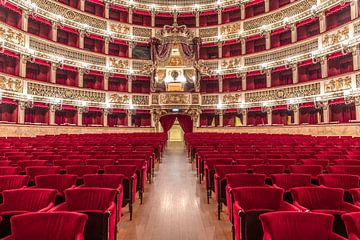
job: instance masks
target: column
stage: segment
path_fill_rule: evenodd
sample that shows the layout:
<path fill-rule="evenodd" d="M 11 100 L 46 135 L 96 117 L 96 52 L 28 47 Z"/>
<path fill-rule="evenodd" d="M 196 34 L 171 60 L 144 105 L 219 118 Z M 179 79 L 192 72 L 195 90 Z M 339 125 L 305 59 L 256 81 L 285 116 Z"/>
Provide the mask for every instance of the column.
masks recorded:
<path fill-rule="evenodd" d="M 293 43 L 297 41 L 297 29 L 295 24 L 293 25 L 291 25 L 291 42 Z"/>
<path fill-rule="evenodd" d="M 222 8 L 219 6 L 217 10 L 217 14 L 218 22 L 219 25 L 222 24 Z"/>
<path fill-rule="evenodd" d="M 222 54 L 223 56 L 222 51 L 222 45 L 223 45 L 221 40 L 218 40 L 217 47 L 218 45 L 218 54 L 219 56 L 218 57 L 219 59 L 222 58 Z"/>
<path fill-rule="evenodd" d="M 50 80 L 51 83 L 56 83 L 56 73 L 58 65 L 57 63 L 51 63 L 51 67 Z"/>
<path fill-rule="evenodd" d="M 223 127 L 223 112 L 224 111 L 220 110 L 219 115 L 219 127 Z"/>
<path fill-rule="evenodd" d="M 198 11 L 195 12 L 196 22 L 196 27 L 199 27 L 200 25 L 200 12 Z"/>
<path fill-rule="evenodd" d="M 265 12 L 269 12 L 270 10 L 270 1 L 269 0 L 265 0 L 264 2 L 265 6 Z"/>
<path fill-rule="evenodd" d="M 81 11 L 85 11 L 85 0 L 80 0 L 80 9 Z"/>
<path fill-rule="evenodd" d="M 109 83 L 109 79 L 110 75 L 109 73 L 104 73 L 104 89 L 105 91 L 108 90 Z"/>
<path fill-rule="evenodd" d="M 57 106 L 52 104 L 50 105 L 49 114 L 49 125 L 55 125 L 55 115 Z"/>
<path fill-rule="evenodd" d="M 353 67 L 354 71 L 360 70 L 359 69 L 359 55 L 357 50 L 356 48 L 352 51 L 353 61 Z"/>
<path fill-rule="evenodd" d="M 267 50 L 271 48 L 271 43 L 270 32 L 266 32 L 265 34 L 266 48 Z"/>
<path fill-rule="evenodd" d="M 245 5 L 243 2 L 240 6 L 240 13 L 242 21 L 244 19 L 245 19 L 246 14 L 245 9 Z"/>
<path fill-rule="evenodd" d="M 132 117 L 133 111 L 128 111 L 127 115 L 127 119 L 128 127 L 131 127 L 132 125 Z"/>
<path fill-rule="evenodd" d="M 155 20 L 156 12 L 155 11 L 151 11 L 151 26 L 154 27 L 155 27 Z"/>
<path fill-rule="evenodd" d="M 28 13 L 25 11 L 23 11 L 22 14 L 21 25 L 21 29 L 26 32 L 28 31 Z"/>
<path fill-rule="evenodd" d="M 128 10 L 128 20 L 129 24 L 132 24 L 133 20 L 133 8 L 130 7 Z"/>
<path fill-rule="evenodd" d="M 294 85 L 296 83 L 298 83 L 298 68 L 296 64 L 293 64 L 295 65 L 291 67 L 292 73 L 292 77 Z"/>
<path fill-rule="evenodd" d="M 108 127 L 108 117 L 109 113 L 107 109 L 105 109 L 103 113 L 103 125 L 104 127 Z"/>
<path fill-rule="evenodd" d="M 355 98 L 355 105 L 356 119 L 358 121 L 360 121 L 360 100 L 359 102 L 360 99 L 356 100 Z"/>
<path fill-rule="evenodd" d="M 133 42 L 129 42 L 128 46 L 129 50 L 128 51 L 128 57 L 131 58 L 132 58 L 132 55 L 134 44 Z"/>
<path fill-rule="evenodd" d="M 77 126 L 82 126 L 83 124 L 82 125 L 82 120 L 83 108 L 79 107 L 78 106 L 77 113 Z"/>
<path fill-rule="evenodd" d="M 84 47 L 84 37 L 85 33 L 84 30 L 80 30 L 79 39 L 79 48 L 83 49 Z"/>
<path fill-rule="evenodd" d="M 57 25 L 59 25 L 55 22 L 52 22 L 52 41 L 57 42 Z"/>
<path fill-rule="evenodd" d="M 105 9 L 104 14 L 105 18 L 109 19 L 109 17 L 110 3 L 107 1 L 105 1 Z"/>
<path fill-rule="evenodd" d="M 326 18 L 324 13 L 321 13 L 319 17 L 320 25 L 320 33 L 322 33 L 326 31 Z"/>
<path fill-rule="evenodd" d="M 324 56 L 323 57 L 322 56 L 320 60 L 321 68 L 321 72 L 322 78 L 326 78 L 328 75 L 328 65 L 327 58 L 328 57 Z"/>
<path fill-rule="evenodd" d="M 243 126 L 247 126 L 247 109 L 243 109 L 242 112 L 242 124 Z"/>
<path fill-rule="evenodd" d="M 133 76 L 129 75 L 128 78 L 128 92 L 132 92 L 132 86 Z"/>
<path fill-rule="evenodd" d="M 323 115 L 324 123 L 329 123 L 330 119 L 329 118 L 329 111 L 328 102 L 326 101 L 322 103 L 323 105 L 322 110 L 323 108 Z"/>
<path fill-rule="evenodd" d="M 84 72 L 85 70 L 81 68 L 79 68 L 78 71 L 78 85 L 79 87 L 83 87 L 84 83 L 83 80 Z"/>
<path fill-rule="evenodd" d="M 299 109 L 299 105 L 297 104 L 295 104 L 291 106 L 291 110 L 293 111 L 294 117 L 294 123 L 295 125 L 299 125 L 300 120 Z"/>
<path fill-rule="evenodd" d="M 104 53 L 108 55 L 109 53 L 109 46 L 110 38 L 108 37 L 106 37 L 104 43 Z"/>
<path fill-rule="evenodd" d="M 241 78 L 242 82 L 242 89 L 244 92 L 247 88 L 246 74 L 242 74 Z"/>
<path fill-rule="evenodd" d="M 22 77 L 26 77 L 26 66 L 28 58 L 28 57 L 24 55 L 21 55 L 20 58 L 19 72 L 19 76 Z"/>
<path fill-rule="evenodd" d="M 353 19 L 357 18 L 358 14 L 358 1 L 351 1 L 350 7 L 351 13 L 351 20 L 355 20 Z"/>
<path fill-rule="evenodd" d="M 267 88 L 271 87 L 271 69 L 267 69 L 265 72 L 266 78 L 266 87 L 269 87 Z"/>
<path fill-rule="evenodd" d="M 271 107 L 266 111 L 267 113 L 267 125 L 272 125 L 272 111 Z"/>
<path fill-rule="evenodd" d="M 218 77 L 219 91 L 221 94 L 223 91 L 223 76 L 221 75 L 219 76 Z"/>
<path fill-rule="evenodd" d="M 19 124 L 24 124 L 25 120 L 25 113 L 26 103 L 22 101 L 19 101 L 18 104 L 18 118 L 17 120 Z"/>
<path fill-rule="evenodd" d="M 241 54 L 244 55 L 246 54 L 246 42 L 244 38 L 242 38 L 240 39 L 241 49 Z"/>

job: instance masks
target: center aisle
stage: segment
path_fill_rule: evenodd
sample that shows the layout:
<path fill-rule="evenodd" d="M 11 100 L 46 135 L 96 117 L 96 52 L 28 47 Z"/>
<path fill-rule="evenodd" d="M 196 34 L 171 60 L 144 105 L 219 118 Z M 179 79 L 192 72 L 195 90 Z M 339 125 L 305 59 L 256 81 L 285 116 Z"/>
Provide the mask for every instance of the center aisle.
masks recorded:
<path fill-rule="evenodd" d="M 126 213 L 121 220 L 118 236 L 118 240 L 213 240 L 231 240 L 231 225 L 225 215 L 221 221 L 217 221 L 217 208 L 214 200 L 209 204 L 206 203 L 206 194 L 204 185 L 198 184 L 194 167 L 189 163 L 184 145 L 179 142 L 169 142 L 163 157 L 162 162 L 156 170 L 156 175 L 152 184 L 147 184 L 145 188 L 144 199 L 143 205 L 139 205 L 139 201 L 135 204 L 134 211 L 133 221 L 129 221 L 127 211 L 127 207 L 122 210 Z"/>

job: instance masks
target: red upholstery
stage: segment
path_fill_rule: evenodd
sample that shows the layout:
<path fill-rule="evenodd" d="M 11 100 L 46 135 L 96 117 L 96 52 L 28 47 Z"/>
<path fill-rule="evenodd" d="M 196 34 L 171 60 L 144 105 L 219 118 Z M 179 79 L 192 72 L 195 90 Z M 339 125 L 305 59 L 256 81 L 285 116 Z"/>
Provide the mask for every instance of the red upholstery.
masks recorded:
<path fill-rule="evenodd" d="M 12 175 L 7 175 L 5 176 L 0 176 L 0 193 L 1 193 L 5 190 L 20 189 L 18 188 L 26 187 L 28 183 L 29 179 L 29 177 L 28 176 Z"/>
<path fill-rule="evenodd" d="M 111 159 L 89 159 L 85 161 L 86 165 L 91 165 L 100 167 L 98 168 L 100 169 L 104 169 L 104 166 L 109 165 L 115 164 L 114 163 L 115 161 Z"/>
<path fill-rule="evenodd" d="M 3 175 L 18 175 L 20 171 L 20 169 L 16 167 L 0 167 L 0 176 Z"/>
<path fill-rule="evenodd" d="M 93 165 L 88 165 L 84 166 L 78 165 L 69 165 L 71 166 L 66 166 L 66 170 L 67 174 L 71 174 L 75 175 L 79 178 L 82 178 L 84 175 L 89 174 L 95 174 L 98 172 L 99 168 L 99 166 Z"/>
<path fill-rule="evenodd" d="M 264 174 L 268 177 L 270 177 L 271 174 L 276 174 L 283 173 L 285 168 L 284 165 L 253 165 L 253 172 L 256 173 L 260 174 Z"/>
<path fill-rule="evenodd" d="M 351 240 L 359 240 L 360 238 L 360 213 L 358 212 L 354 213 L 350 213 L 344 214 L 343 213 L 342 218 L 345 224 L 348 235 L 348 239 Z"/>
<path fill-rule="evenodd" d="M 328 160 L 312 159 L 302 159 L 300 162 L 305 165 L 321 165 L 324 169 L 327 165 L 328 167 L 329 162 Z"/>
<path fill-rule="evenodd" d="M 75 160 L 55 160 L 54 162 L 54 166 L 60 166 L 62 170 L 65 170 L 67 166 L 74 165 L 83 165 L 83 160 L 77 159 Z"/>
<path fill-rule="evenodd" d="M 64 212 L 59 212 L 57 213 L 29 213 L 16 216 L 11 218 L 11 223 L 12 235 L 5 239 L 8 240 L 74 240 L 84 240 L 83 234 L 86 221 L 87 221 L 87 216 L 83 214 L 78 213 Z"/>
<path fill-rule="evenodd" d="M 319 176 L 319 181 L 320 185 L 322 185 L 326 187 L 337 188 L 341 188 L 347 190 L 353 188 L 358 188 L 359 186 L 359 177 L 355 175 L 341 174 L 322 174 L 320 175 Z"/>
<path fill-rule="evenodd" d="M 311 186 L 311 175 L 307 174 L 272 174 L 271 177 L 273 185 L 273 186 L 278 187 L 284 189 L 284 191 L 288 191 L 292 188 L 297 187 L 307 186 Z"/>
<path fill-rule="evenodd" d="M 305 174 L 309 174 L 313 177 L 311 178 L 317 178 L 318 175 L 322 173 L 323 167 L 320 165 L 293 165 L 289 166 L 290 173 Z"/>
<path fill-rule="evenodd" d="M 241 187 L 232 189 L 233 203 L 233 224 L 236 240 L 245 239 L 262 239 L 262 231 L 261 224 L 258 218 L 260 214 L 267 212 L 278 211 L 298 211 L 298 209 L 290 204 L 282 200 L 283 190 L 278 188 L 264 187 Z"/>
<path fill-rule="evenodd" d="M 262 224 L 264 232 L 264 236 L 263 240 L 323 240 L 337 240 L 346 239 L 332 232 L 332 226 L 334 221 L 334 217 L 327 214 L 315 213 L 293 212 L 274 212 L 272 213 L 267 213 L 260 215 L 260 220 Z"/>
<path fill-rule="evenodd" d="M 85 239 L 103 239 L 116 240 L 116 235 L 115 227 L 116 223 L 116 209 L 115 200 L 116 190 L 105 188 L 79 188 L 75 189 L 69 189 L 65 190 L 65 196 L 66 202 L 57 206 L 51 210 L 54 212 L 63 211 L 73 211 L 88 214 L 88 219 L 85 228 L 84 235 Z"/>
<path fill-rule="evenodd" d="M 350 189 L 349 191 L 351 194 L 355 205 L 360 207 L 360 188 L 353 188 L 355 189 Z"/>
<path fill-rule="evenodd" d="M 30 180 L 34 180 L 35 176 L 41 175 L 58 174 L 60 171 L 60 167 L 58 166 L 52 166 L 54 167 L 48 166 L 36 166 L 32 167 L 26 167 L 26 176 L 27 174 L 30 178 Z"/>
<path fill-rule="evenodd" d="M 45 188 L 58 190 L 57 191 L 60 196 L 63 196 L 64 190 L 68 189 L 69 188 L 75 187 L 76 181 L 76 175 L 62 174 L 64 175 L 54 174 L 51 174 L 47 175 L 40 175 L 35 177 L 35 187 L 38 188 Z"/>
<path fill-rule="evenodd" d="M 107 188 L 116 189 L 117 193 L 116 197 L 117 215 L 117 222 L 119 222 L 121 217 L 122 204 L 123 196 L 123 188 L 122 184 L 124 176 L 120 174 L 90 174 L 88 175 L 84 175 L 84 184 L 80 187 L 90 187 Z"/>
<path fill-rule="evenodd" d="M 350 174 L 360 176 L 360 166 L 348 165 L 345 165 L 341 166 L 330 166 L 327 168 L 330 174 L 331 173 L 348 174 Z"/>
<path fill-rule="evenodd" d="M 338 165 L 360 165 L 360 161 L 358 160 L 353 160 L 348 159 L 344 160 L 335 160 L 335 164 Z"/>
<path fill-rule="evenodd" d="M 17 162 L 18 166 L 22 169 L 20 170 L 25 170 L 26 167 L 33 166 L 45 166 L 47 165 L 47 161 L 45 160 L 25 160 L 23 161 L 19 161 Z"/>

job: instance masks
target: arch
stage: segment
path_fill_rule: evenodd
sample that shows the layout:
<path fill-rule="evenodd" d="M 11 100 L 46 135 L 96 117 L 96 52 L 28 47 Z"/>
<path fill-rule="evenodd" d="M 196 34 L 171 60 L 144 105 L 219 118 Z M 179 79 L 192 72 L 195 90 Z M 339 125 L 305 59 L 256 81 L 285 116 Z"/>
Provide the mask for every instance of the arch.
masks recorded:
<path fill-rule="evenodd" d="M 184 133 L 188 133 L 193 131 L 193 121 L 190 115 L 184 114 L 167 114 L 160 117 L 159 121 L 164 131 L 164 132 L 168 132 L 171 128 L 176 120 L 177 119 L 180 125 L 184 132 Z"/>

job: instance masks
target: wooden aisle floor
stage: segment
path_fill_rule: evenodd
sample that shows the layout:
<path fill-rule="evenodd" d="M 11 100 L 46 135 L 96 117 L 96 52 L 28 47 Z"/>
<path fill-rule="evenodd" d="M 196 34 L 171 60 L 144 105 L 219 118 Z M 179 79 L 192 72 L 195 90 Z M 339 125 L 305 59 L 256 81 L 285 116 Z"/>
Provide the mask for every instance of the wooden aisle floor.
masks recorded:
<path fill-rule="evenodd" d="M 209 205 L 206 202 L 205 184 L 199 185 L 196 177 L 196 173 L 194 165 L 189 163 L 183 143 L 177 142 L 169 142 L 160 165 L 156 167 L 156 174 L 152 184 L 147 184 L 145 188 L 144 199 L 144 203 L 140 206 L 138 200 L 134 208 L 133 220 L 129 221 L 128 206 L 123 209 L 124 216 L 122 217 L 118 234 L 118 240 L 221 240 L 231 240 L 231 225 L 227 217 L 225 206 L 222 215 L 222 220 L 217 220 L 217 207 L 214 196 Z"/>

